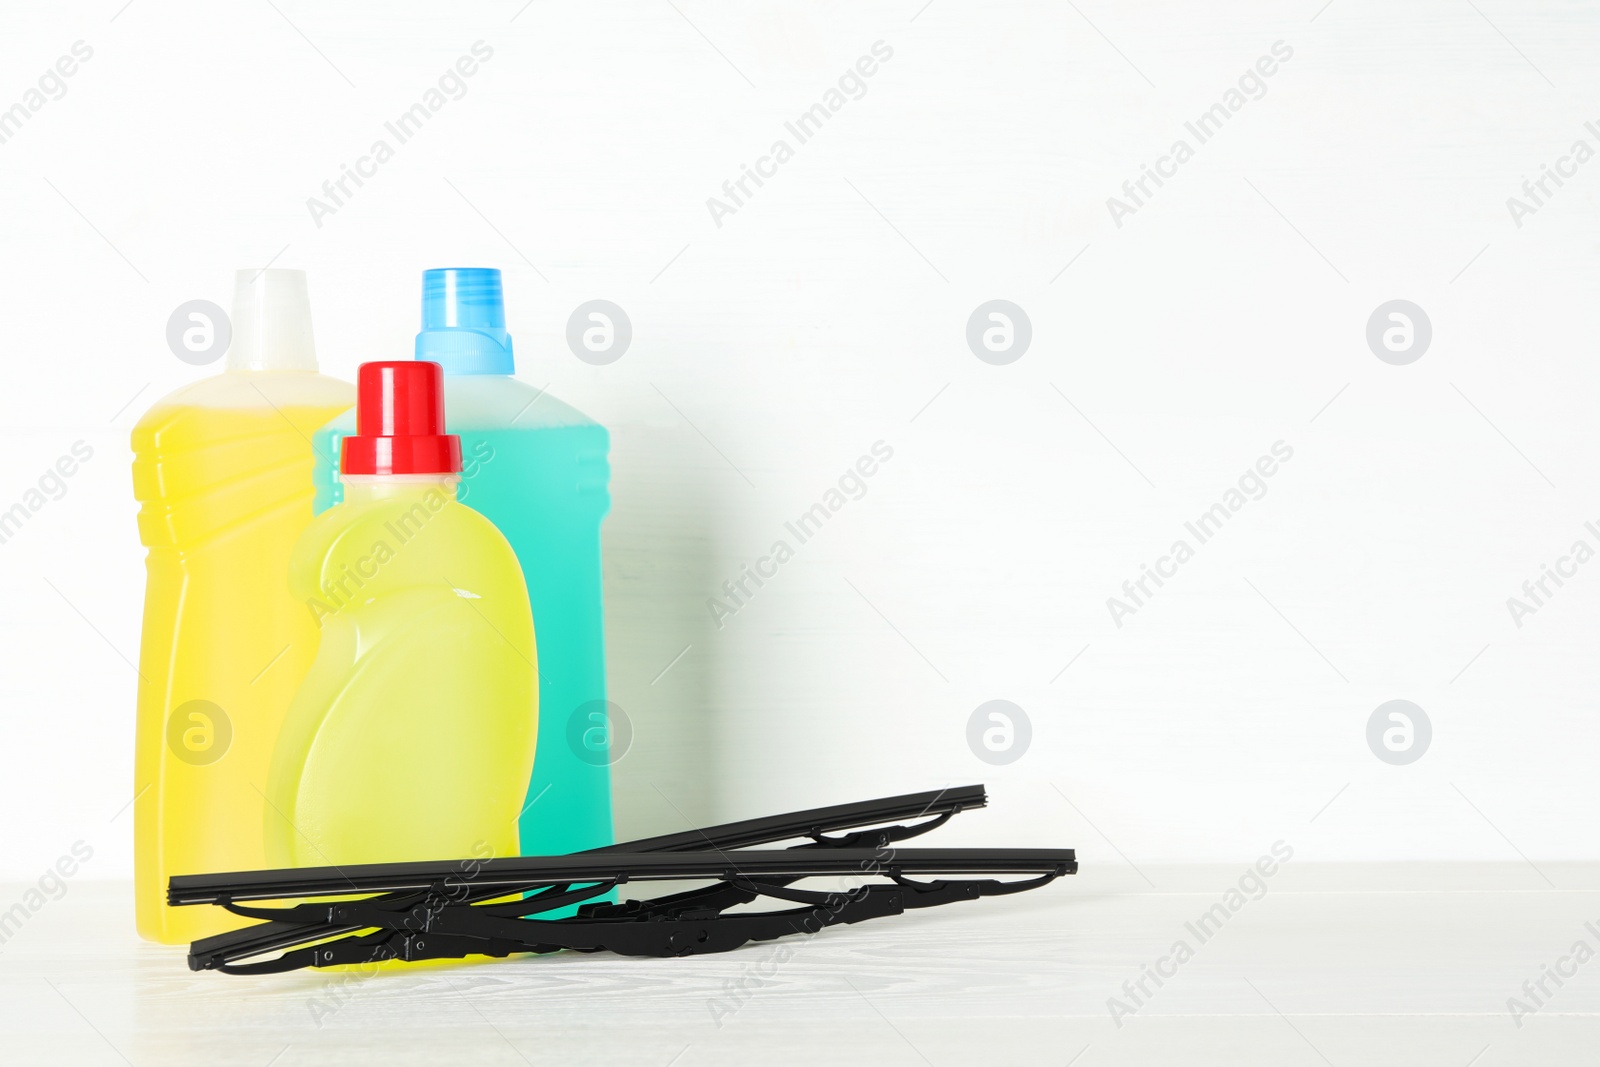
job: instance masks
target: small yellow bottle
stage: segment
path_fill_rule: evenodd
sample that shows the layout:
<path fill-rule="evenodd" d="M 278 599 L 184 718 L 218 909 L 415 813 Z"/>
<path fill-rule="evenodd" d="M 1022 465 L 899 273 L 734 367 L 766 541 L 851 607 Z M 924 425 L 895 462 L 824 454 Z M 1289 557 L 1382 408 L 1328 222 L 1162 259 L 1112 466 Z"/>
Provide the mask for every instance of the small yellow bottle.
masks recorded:
<path fill-rule="evenodd" d="M 268 864 L 276 868 L 356 864 L 518 855 L 518 820 L 534 759 L 537 734 L 536 656 L 528 596 L 519 563 L 509 544 L 489 520 L 455 499 L 462 456 L 458 437 L 445 434 L 441 367 L 434 362 L 364 363 L 358 379 L 357 433 L 341 441 L 342 501 L 313 520 L 293 553 L 289 583 L 307 618 L 320 625 L 320 648 L 283 726 L 266 790 L 265 831 Z"/>
<path fill-rule="evenodd" d="M 312 517 L 313 432 L 355 400 L 350 384 L 317 374 L 304 273 L 268 269 L 237 274 L 227 370 L 167 395 L 146 413 L 132 432 L 134 490 L 140 504 L 139 533 L 148 553 L 137 711 L 135 770 L 135 895 L 138 933 L 150 940 L 176 944 L 248 924 L 217 909 L 168 908 L 164 902 L 169 876 L 266 867 L 261 829 L 268 771 L 285 711 L 317 649 L 317 627 L 286 585 L 290 552 Z"/>

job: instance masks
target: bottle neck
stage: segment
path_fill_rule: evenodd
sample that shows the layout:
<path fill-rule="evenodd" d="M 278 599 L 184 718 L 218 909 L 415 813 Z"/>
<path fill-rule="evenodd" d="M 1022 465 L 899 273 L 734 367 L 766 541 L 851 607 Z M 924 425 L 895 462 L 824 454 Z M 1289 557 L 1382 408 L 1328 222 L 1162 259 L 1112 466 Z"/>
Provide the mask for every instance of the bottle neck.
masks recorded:
<path fill-rule="evenodd" d="M 438 362 L 448 377 L 507 376 L 515 374 L 515 363 L 511 353 L 509 336 L 503 336 L 500 342 L 482 332 L 466 329 L 425 330 L 418 335 L 414 350 L 414 359 Z"/>
<path fill-rule="evenodd" d="M 227 370 L 236 371 L 318 371 L 305 276 L 303 271 L 265 268 L 237 272 L 231 319 L 231 340 L 227 355 Z"/>
<path fill-rule="evenodd" d="M 435 474 L 404 474 L 370 475 L 340 474 L 340 479 L 344 487 L 345 502 L 364 502 L 384 500 L 423 498 L 431 492 L 443 494 L 448 500 L 455 500 L 460 473 L 439 473 Z"/>

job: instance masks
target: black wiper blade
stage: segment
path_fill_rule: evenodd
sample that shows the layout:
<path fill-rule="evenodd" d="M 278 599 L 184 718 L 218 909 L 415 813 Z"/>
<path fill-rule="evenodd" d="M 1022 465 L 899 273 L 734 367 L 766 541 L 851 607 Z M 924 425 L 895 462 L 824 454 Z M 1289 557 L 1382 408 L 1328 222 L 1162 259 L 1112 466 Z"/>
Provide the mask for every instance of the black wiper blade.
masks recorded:
<path fill-rule="evenodd" d="M 168 888 L 172 905 L 215 904 L 267 922 L 193 943 L 189 966 L 235 973 L 271 973 L 307 966 L 570 950 L 661 956 L 723 951 L 747 943 L 968 899 L 1024 891 L 1078 870 L 1073 849 L 897 848 L 892 843 L 933 829 L 960 811 L 986 803 L 980 785 L 799 812 L 637 841 L 568 856 L 382 864 L 173 877 Z M 710 880 L 713 885 L 654 899 L 581 904 L 629 881 Z M 794 888 L 795 882 L 814 877 L 884 880 L 822 893 Z M 777 911 L 725 911 L 760 898 L 800 905 Z M 315 897 L 317 902 L 268 909 L 249 903 Z M 807 843 L 788 849 L 755 849 L 747 846 L 806 837 Z M 578 915 L 549 919 L 550 910 L 580 902 Z M 248 962 L 271 952 L 283 952 L 277 959 Z M 922 818 L 909 826 L 879 824 Z"/>
<path fill-rule="evenodd" d="M 974 784 L 791 812 L 614 844 L 580 854 L 621 851 L 646 852 L 744 848 L 809 837 L 810 842 L 801 848 L 842 847 L 859 843 L 881 845 L 912 837 L 936 828 L 962 811 L 986 807 L 987 799 L 984 785 Z M 356 932 L 362 928 L 344 923 L 327 923 L 315 928 L 304 923 L 266 922 L 199 940 L 192 945 L 191 958 L 247 958 L 304 943 L 313 935 L 329 937 Z M 493 892 L 469 892 L 460 903 L 474 903 L 492 898 Z M 847 830 L 859 832 L 832 839 L 826 834 Z M 911 825 L 881 825 L 911 819 L 925 820 Z"/>
<path fill-rule="evenodd" d="M 855 840 L 827 839 L 825 834 L 906 819 L 933 817 L 929 823 L 913 827 L 893 827 L 876 834 L 858 835 L 864 839 L 880 837 L 883 844 L 932 829 L 962 811 L 985 807 L 988 801 L 982 784 L 927 791 L 758 818 L 615 844 L 571 855 L 592 856 L 609 853 L 645 853 L 740 849 L 804 837 L 824 846 L 855 844 Z M 204 894 L 259 875 L 284 872 L 237 872 L 208 875 L 178 875 L 169 879 L 168 904 L 173 906 L 221 902 L 211 897 L 190 899 L 191 894 Z M 461 873 L 468 864 L 489 865 L 516 860 L 459 860 L 409 864 L 368 865 L 378 867 L 426 869 L 440 877 Z M 331 877 L 350 892 L 372 892 L 354 887 L 343 873 L 357 868 L 302 868 L 294 873 Z M 260 897 L 244 897 L 235 895 L 233 899 L 269 899 Z"/>
<path fill-rule="evenodd" d="M 983 785 L 956 785 L 942 789 L 809 809 L 708 827 L 618 843 L 582 853 L 653 853 L 699 849 L 747 848 L 803 838 L 811 839 L 796 848 L 842 848 L 853 845 L 883 846 L 928 832 L 967 810 L 988 805 Z M 357 933 L 363 927 L 332 921 L 325 923 L 273 920 L 201 939 L 190 946 L 190 966 L 252 958 L 326 937 Z M 747 900 L 747 895 L 716 886 L 706 891 L 691 892 L 695 907 L 726 907 L 736 896 Z M 471 888 L 460 904 L 474 904 L 493 898 L 494 892 Z M 923 819 L 912 824 L 882 825 L 904 819 Z M 857 830 L 839 837 L 826 837 L 841 830 Z"/>
<path fill-rule="evenodd" d="M 175 906 L 312 897 L 364 896 L 451 887 L 452 883 L 502 896 L 546 887 L 595 882 L 789 878 L 903 873 L 909 875 L 958 874 L 1065 874 L 1074 863 L 1073 849 L 942 848 L 883 849 L 781 850 L 746 849 L 671 853 L 597 853 L 550 857 L 520 857 L 482 861 L 473 873 L 463 872 L 460 862 L 393 863 L 172 877 L 168 903 Z"/>

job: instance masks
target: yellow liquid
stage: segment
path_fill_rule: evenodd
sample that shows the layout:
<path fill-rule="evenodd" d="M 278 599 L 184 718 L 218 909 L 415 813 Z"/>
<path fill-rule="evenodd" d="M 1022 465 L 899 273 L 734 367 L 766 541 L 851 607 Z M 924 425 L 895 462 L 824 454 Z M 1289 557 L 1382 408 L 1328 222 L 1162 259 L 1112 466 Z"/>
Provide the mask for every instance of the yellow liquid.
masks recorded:
<path fill-rule="evenodd" d="M 320 621 L 320 648 L 284 723 L 267 790 L 265 825 L 268 865 L 281 868 L 518 855 L 518 820 L 534 758 L 537 733 L 536 655 L 526 586 L 513 550 L 492 523 L 455 499 L 455 476 L 350 480 L 343 503 L 315 518 L 293 554 L 290 583 L 304 613 Z"/>
<path fill-rule="evenodd" d="M 353 401 L 351 386 L 314 375 L 281 373 L 253 379 L 265 387 L 242 389 L 255 376 L 224 374 L 183 390 L 152 408 L 133 430 L 134 476 L 141 540 L 149 550 L 138 698 L 134 812 L 137 927 L 142 937 L 165 943 L 185 942 L 250 923 L 216 908 L 165 906 L 167 880 L 171 875 L 257 869 L 267 866 L 261 831 L 270 763 L 284 714 L 317 650 L 317 626 L 302 602 L 289 593 L 287 578 L 291 549 L 312 519 L 312 433 Z M 243 394 L 244 407 L 215 406 L 218 394 Z M 298 405 L 281 401 L 297 392 L 318 402 Z"/>

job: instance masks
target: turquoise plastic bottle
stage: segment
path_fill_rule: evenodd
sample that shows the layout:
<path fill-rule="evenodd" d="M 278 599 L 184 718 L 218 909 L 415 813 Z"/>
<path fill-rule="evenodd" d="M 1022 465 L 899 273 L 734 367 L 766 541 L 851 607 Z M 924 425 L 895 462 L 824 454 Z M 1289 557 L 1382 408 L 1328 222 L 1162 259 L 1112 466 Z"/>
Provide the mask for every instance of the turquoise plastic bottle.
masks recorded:
<path fill-rule="evenodd" d="M 449 430 L 461 438 L 464 464 L 457 498 L 492 521 L 511 544 L 523 571 L 533 615 L 539 672 L 539 719 L 537 754 L 519 823 L 521 851 L 527 855 L 563 854 L 613 844 L 602 608 L 600 526 L 609 508 L 609 436 L 605 428 L 565 403 L 513 377 L 512 339 L 506 330 L 500 270 L 484 268 L 426 270 L 423 277 L 422 330 L 416 337 L 415 356 L 442 364 Z M 316 432 L 316 509 L 319 513 L 343 499 L 335 465 L 342 438 L 355 430 L 349 413 Z"/>

